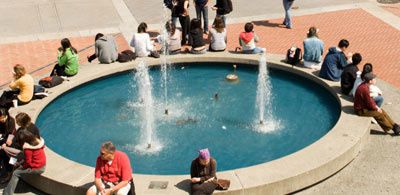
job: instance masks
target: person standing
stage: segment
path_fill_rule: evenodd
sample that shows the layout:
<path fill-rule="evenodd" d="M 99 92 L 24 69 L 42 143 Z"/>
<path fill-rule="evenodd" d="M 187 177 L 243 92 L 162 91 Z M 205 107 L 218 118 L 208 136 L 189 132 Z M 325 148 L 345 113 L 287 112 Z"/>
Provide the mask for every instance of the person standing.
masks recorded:
<path fill-rule="evenodd" d="M 208 5 L 209 1 L 207 0 L 193 0 L 195 5 L 197 19 L 201 21 L 201 16 L 203 16 L 203 24 L 204 33 L 207 34 L 209 33 L 208 24 Z"/>
<path fill-rule="evenodd" d="M 291 8 L 293 4 L 294 0 L 283 0 L 283 6 L 285 10 L 285 17 L 283 22 L 283 25 L 287 26 L 286 27 L 286 28 L 291 29 L 293 27 L 292 24 L 290 12 Z"/>
<path fill-rule="evenodd" d="M 233 11 L 232 2 L 231 0 L 217 0 L 216 3 L 217 4 L 212 7 L 212 10 L 216 11 L 216 17 L 221 17 L 223 19 L 225 27 L 226 27 L 226 15 Z"/>
<path fill-rule="evenodd" d="M 171 19 L 172 23 L 176 26 L 178 20 L 179 14 L 177 12 L 177 8 L 176 10 L 178 3 L 179 0 L 164 0 L 164 4 L 167 8 L 171 10 Z"/>
<path fill-rule="evenodd" d="M 189 6 L 189 0 L 179 0 L 178 3 L 177 8 L 177 12 L 179 15 L 179 21 L 182 28 L 182 36 L 181 45 L 186 45 L 188 42 L 188 38 L 190 29 L 190 25 Z"/>

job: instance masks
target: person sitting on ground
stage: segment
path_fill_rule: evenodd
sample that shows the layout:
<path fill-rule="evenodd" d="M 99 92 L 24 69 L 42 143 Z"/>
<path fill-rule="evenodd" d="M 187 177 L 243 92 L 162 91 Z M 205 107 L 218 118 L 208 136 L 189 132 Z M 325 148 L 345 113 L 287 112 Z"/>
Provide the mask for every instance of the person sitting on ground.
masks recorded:
<path fill-rule="evenodd" d="M 26 130 L 22 130 L 17 132 L 17 138 L 19 145 L 23 145 L 24 159 L 23 164 L 13 172 L 11 179 L 8 184 L 3 193 L 5 195 L 13 195 L 16 187 L 18 183 L 20 177 L 24 175 L 35 174 L 42 174 L 45 170 L 46 160 L 46 156 L 44 150 L 45 146 L 43 138 L 39 139 L 34 135 L 30 132 Z"/>
<path fill-rule="evenodd" d="M 210 43 L 209 50 L 214 52 L 225 51 L 225 50 L 227 46 L 227 32 L 222 18 L 220 17 L 216 17 L 214 23 L 213 27 L 210 31 L 210 33 L 208 37 Z"/>
<path fill-rule="evenodd" d="M 131 185 L 134 186 L 130 182 L 132 178 L 132 171 L 130 163 L 128 156 L 124 153 L 120 151 L 116 150 L 116 148 L 112 142 L 106 142 L 101 145 L 100 154 L 96 161 L 95 178 L 94 185 L 88 189 L 86 195 L 105 194 L 109 194 L 126 195 L 130 191 Z"/>
<path fill-rule="evenodd" d="M 362 60 L 362 56 L 358 53 L 355 53 L 352 57 L 352 63 L 345 67 L 341 76 L 341 90 L 343 94 L 348 95 L 349 95 L 353 87 L 357 77 L 357 72 L 359 71 L 358 66 Z"/>
<path fill-rule="evenodd" d="M 361 72 L 358 71 L 357 73 L 357 77 L 352 89 L 351 93 L 353 96 L 354 97 L 357 87 L 361 84 L 364 79 L 364 75 L 368 74 L 366 73 L 371 73 L 373 72 L 373 68 L 372 64 L 368 63 L 366 63 L 363 68 L 363 71 Z M 382 95 L 382 91 L 376 86 L 376 80 L 374 80 L 372 84 L 371 84 L 369 88 L 370 90 L 370 95 L 374 100 L 376 104 L 380 107 L 382 106 L 384 99 Z"/>
<path fill-rule="evenodd" d="M 61 40 L 61 46 L 58 50 L 58 65 L 57 63 L 52 71 L 50 76 L 61 76 L 70 77 L 75 76 L 78 72 L 79 67 L 79 63 L 77 51 L 72 45 L 69 39 L 65 38 Z"/>
<path fill-rule="evenodd" d="M 321 68 L 323 51 L 324 49 L 324 45 L 323 41 L 319 39 L 318 34 L 317 35 L 318 29 L 315 27 L 310 27 L 310 28 L 307 34 L 307 40 L 306 38 L 303 42 L 304 52 L 303 58 L 304 66 L 315 70 L 320 70 Z"/>
<path fill-rule="evenodd" d="M 246 23 L 244 27 L 245 32 L 240 33 L 239 39 L 239 43 L 242 49 L 242 52 L 246 54 L 252 54 L 263 53 L 267 50 L 264 48 L 256 47 L 256 44 L 259 40 L 259 38 L 253 30 L 254 29 L 254 25 L 251 23 Z"/>
<path fill-rule="evenodd" d="M 15 121 L 13 117 L 9 115 L 8 111 L 4 108 L 0 108 L 0 146 L 4 145 L 2 144 L 7 144 L 11 145 L 12 139 L 11 135 L 12 136 L 15 134 L 16 130 L 15 125 Z M 0 183 L 4 183 L 8 181 L 11 175 L 13 168 L 13 167 L 9 162 L 10 159 L 6 152 L 0 148 L 0 173 L 1 177 L 0 179 Z"/>
<path fill-rule="evenodd" d="M 345 39 L 343 39 L 339 41 L 338 47 L 332 47 L 328 50 L 328 54 L 326 55 L 321 68 L 319 75 L 322 78 L 333 81 L 340 81 L 341 76 L 343 69 L 347 66 L 349 62 L 346 60 L 351 59 L 351 53 L 349 53 L 347 57 L 345 54 L 346 51 L 349 46 L 349 42 Z"/>
<path fill-rule="evenodd" d="M 369 89 L 372 84 L 376 76 L 371 72 L 364 75 L 364 82 L 357 88 L 354 99 L 354 109 L 357 115 L 361 116 L 365 116 L 372 117 L 376 120 L 382 129 L 386 132 L 393 130 L 395 135 L 400 135 L 400 126 L 392 120 L 388 114 L 382 109 L 376 105 L 375 101 L 371 98 Z"/>
<path fill-rule="evenodd" d="M 98 33 L 95 37 L 95 52 L 92 56 L 88 56 L 88 62 L 91 63 L 94 59 L 98 58 L 99 62 L 105 64 L 107 64 L 112 63 L 116 61 L 118 57 L 118 48 L 115 39 L 112 35 L 103 35 L 102 33 Z"/>
<path fill-rule="evenodd" d="M 153 47 L 154 42 L 150 40 L 150 36 L 147 32 L 147 24 L 143 22 L 139 24 L 137 31 L 138 32 L 134 34 L 130 44 L 131 47 L 134 47 L 136 56 L 139 57 L 145 57 L 149 56 L 150 57 L 159 58 L 159 54 L 155 51 L 154 50 L 154 45 Z"/>
<path fill-rule="evenodd" d="M 189 36 L 189 43 L 192 47 L 190 53 L 197 54 L 205 54 L 207 50 L 206 49 L 205 41 L 203 37 L 203 30 L 201 27 L 201 20 L 195 18 L 191 20 Z"/>
<path fill-rule="evenodd" d="M 168 52 L 169 55 L 172 55 L 177 54 L 181 52 L 181 32 L 178 28 L 177 30 L 176 27 L 174 23 L 170 21 L 168 21 L 165 26 L 166 29 L 168 34 L 168 37 L 165 46 L 166 46 L 164 49 L 164 44 L 162 43 L 166 40 L 165 39 L 162 34 L 158 36 L 157 37 L 158 42 L 162 44 L 162 48 L 161 49 L 162 53 L 167 52 Z"/>
<path fill-rule="evenodd" d="M 212 194 L 218 185 L 216 183 L 217 178 L 216 175 L 216 170 L 217 164 L 215 159 L 210 156 L 210 152 L 207 148 L 199 151 L 199 156 L 192 161 L 191 166 L 191 191 L 193 195 L 199 195 Z"/>
<path fill-rule="evenodd" d="M 1 97 L 0 98 L 0 107 L 8 109 L 14 105 L 14 106 L 23 105 L 27 104 L 32 100 L 34 92 L 34 80 L 31 75 L 27 74 L 26 71 L 25 67 L 19 64 L 16 64 L 13 69 L 13 73 L 14 81 L 12 81 L 8 86 L 12 89 L 8 91 L 4 91 Z"/>
<path fill-rule="evenodd" d="M 382 95 L 383 94 L 381 90 L 377 85 L 376 87 L 376 79 L 375 77 L 372 81 L 371 85 L 369 87 L 370 95 L 372 99 L 373 97 L 373 99 L 377 105 L 377 106 L 382 107 L 384 100 L 384 99 Z"/>

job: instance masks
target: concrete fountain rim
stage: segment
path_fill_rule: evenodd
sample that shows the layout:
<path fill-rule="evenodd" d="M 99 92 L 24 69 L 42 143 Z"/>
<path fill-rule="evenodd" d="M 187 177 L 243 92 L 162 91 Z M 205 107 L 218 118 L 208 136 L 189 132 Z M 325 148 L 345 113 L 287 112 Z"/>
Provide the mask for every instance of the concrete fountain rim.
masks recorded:
<path fill-rule="evenodd" d="M 232 194 L 261 194 L 272 193 L 284 194 L 297 191 L 314 184 L 336 173 L 354 159 L 368 139 L 370 124 L 370 118 L 355 116 L 352 111 L 352 102 L 347 99 L 340 94 L 340 83 L 319 79 L 312 70 L 292 66 L 282 62 L 282 55 L 267 54 L 268 66 L 274 69 L 278 69 L 300 75 L 321 85 L 336 97 L 342 108 L 338 122 L 325 136 L 303 149 L 278 159 L 269 162 L 256 165 L 222 172 L 218 172 L 218 177 L 231 180 L 231 188 L 223 193 Z M 92 184 L 94 177 L 94 168 L 71 161 L 46 148 L 47 161 L 46 171 L 42 176 L 24 178 L 28 183 L 49 194 L 82 194 Z M 35 121 L 43 109 L 52 101 L 70 89 L 100 78 L 134 69 L 141 59 L 129 63 L 99 64 L 87 64 L 82 66 L 78 75 L 59 86 L 49 89 L 50 96 L 39 101 L 34 101 L 27 105 L 11 110 L 12 115 L 18 112 L 27 112 Z M 155 175 L 133 174 L 137 194 L 186 194 L 189 187 L 188 175 Z M 177 55 L 168 57 L 173 63 L 194 62 L 227 62 L 254 65 L 258 65 L 260 55 L 250 55 L 224 53 L 208 53 L 204 55 Z M 169 183 L 167 188 L 163 190 L 147 189 L 151 181 L 165 181 Z M 144 58 L 147 64 L 153 66 L 161 64 L 159 59 Z"/>

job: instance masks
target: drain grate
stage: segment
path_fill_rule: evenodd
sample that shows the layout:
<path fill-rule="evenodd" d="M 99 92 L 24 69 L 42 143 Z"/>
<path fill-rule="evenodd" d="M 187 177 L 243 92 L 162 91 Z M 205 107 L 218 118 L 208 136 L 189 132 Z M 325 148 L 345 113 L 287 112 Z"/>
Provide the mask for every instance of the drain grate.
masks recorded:
<path fill-rule="evenodd" d="M 161 190 L 166 189 L 168 185 L 168 181 L 151 181 L 148 187 L 148 189 L 156 189 Z"/>
<path fill-rule="evenodd" d="M 387 4 L 391 4 L 400 3 L 400 0 L 376 0 L 379 2 L 377 3 Z"/>

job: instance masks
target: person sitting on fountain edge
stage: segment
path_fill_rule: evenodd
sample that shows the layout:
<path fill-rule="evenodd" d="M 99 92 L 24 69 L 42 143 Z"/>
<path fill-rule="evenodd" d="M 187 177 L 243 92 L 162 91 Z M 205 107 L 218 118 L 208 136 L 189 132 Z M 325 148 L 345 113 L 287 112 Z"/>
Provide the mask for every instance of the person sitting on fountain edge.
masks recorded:
<path fill-rule="evenodd" d="M 191 191 L 193 195 L 201 195 L 212 194 L 218 185 L 217 184 L 216 170 L 217 164 L 215 159 L 211 157 L 208 148 L 199 151 L 199 156 L 192 161 L 191 168 Z"/>
<path fill-rule="evenodd" d="M 400 135 L 400 126 L 392 120 L 388 114 L 382 109 L 378 106 L 370 95 L 369 87 L 372 85 L 376 76 L 372 72 L 364 75 L 364 82 L 357 88 L 354 99 L 354 109 L 357 115 L 361 116 L 365 116 L 372 117 L 376 120 L 381 128 L 386 132 L 393 130 L 395 135 Z"/>
<path fill-rule="evenodd" d="M 89 195 L 103 194 L 106 195 L 112 194 L 123 195 L 127 195 L 130 190 L 132 184 L 132 188 L 134 187 L 134 183 L 130 183 L 132 179 L 132 170 L 128 156 L 124 152 L 116 150 L 116 148 L 113 143 L 109 141 L 104 143 L 101 145 L 100 154 L 97 159 L 96 163 L 95 174 L 95 178 L 94 185 L 88 189 L 86 194 Z"/>

